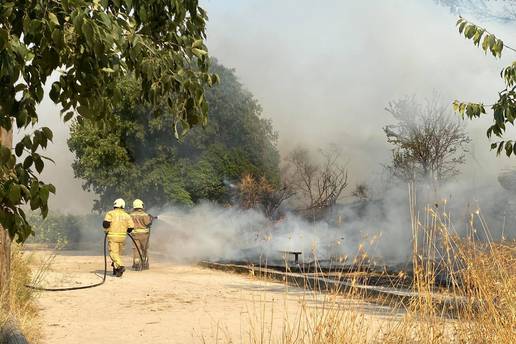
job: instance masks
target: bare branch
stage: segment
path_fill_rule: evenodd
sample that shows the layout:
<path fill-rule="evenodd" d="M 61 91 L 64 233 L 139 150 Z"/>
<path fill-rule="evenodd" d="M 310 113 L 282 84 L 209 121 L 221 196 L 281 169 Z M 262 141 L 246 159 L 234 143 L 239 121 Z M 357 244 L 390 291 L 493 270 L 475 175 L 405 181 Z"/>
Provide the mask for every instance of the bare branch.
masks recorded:
<path fill-rule="evenodd" d="M 289 185 L 284 182 L 283 185 L 278 188 L 273 186 L 263 177 L 258 180 L 249 174 L 242 177 L 238 187 L 240 194 L 240 206 L 246 209 L 256 208 L 261 209 L 268 218 L 273 219 L 278 215 L 279 209 L 283 202 L 292 197 L 295 193 L 290 185 Z"/>
<path fill-rule="evenodd" d="M 342 193 L 348 185 L 348 173 L 345 167 L 340 164 L 341 155 L 337 149 L 320 150 L 320 154 L 323 161 L 319 164 L 313 162 L 307 150 L 299 148 L 291 152 L 287 157 L 287 162 L 293 171 L 289 176 L 292 186 L 299 191 L 297 194 L 303 198 L 302 210 L 323 209 L 328 208 L 336 204 Z"/>

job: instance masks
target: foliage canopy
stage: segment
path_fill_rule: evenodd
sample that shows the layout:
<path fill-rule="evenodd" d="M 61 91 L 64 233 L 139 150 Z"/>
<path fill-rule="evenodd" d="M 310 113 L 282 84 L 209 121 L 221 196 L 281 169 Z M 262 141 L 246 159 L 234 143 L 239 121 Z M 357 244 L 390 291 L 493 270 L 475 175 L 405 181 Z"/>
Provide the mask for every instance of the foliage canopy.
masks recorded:
<path fill-rule="evenodd" d="M 206 91 L 206 98 L 210 106 L 209 114 L 210 120 L 205 128 L 195 127 L 180 143 L 174 136 L 171 126 L 175 116 L 164 108 L 158 117 L 148 106 L 141 104 L 136 96 L 139 92 L 139 86 L 132 77 L 125 78 L 121 83 L 123 101 L 114 110 L 115 123 L 103 129 L 90 120 L 74 123 L 68 143 L 71 150 L 75 155 L 73 166 L 76 176 L 85 180 L 83 187 L 98 194 L 100 198 L 94 206 L 97 210 L 110 208 L 114 199 L 120 197 L 130 200 L 137 198 L 143 199 L 147 206 L 162 206 L 168 203 L 189 204 L 205 199 L 228 203 L 232 194 L 231 187 L 245 174 L 249 173 L 255 176 L 264 177 L 274 185 L 279 182 L 279 154 L 275 146 L 276 136 L 269 120 L 262 118 L 260 106 L 250 93 L 246 91 L 238 81 L 233 71 L 215 62 L 210 70 L 220 76 L 221 83 Z"/>
<path fill-rule="evenodd" d="M 26 129 L 39 121 L 36 106 L 48 94 L 53 101 L 61 106 L 65 122 L 75 116 L 78 122 L 87 119 L 102 127 L 112 122 L 112 110 L 122 97 L 117 81 L 122 76 L 132 72 L 140 85 L 138 98 L 155 111 L 157 103 L 175 115 L 168 125 L 173 127 L 177 136 L 184 135 L 191 126 L 207 123 L 207 105 L 203 88 L 216 82 L 217 77 L 208 73 L 209 58 L 204 42 L 207 16 L 196 0 L 91 0 L 37 0 L 33 1 L 1 1 L 0 6 L 0 114 L 0 126 L 8 131 L 14 127 Z M 0 173 L 2 177 L 0 192 L 0 224 L 9 231 L 10 237 L 23 241 L 33 232 L 21 207 L 29 203 L 31 210 L 40 209 L 43 216 L 47 214 L 49 193 L 55 192 L 54 186 L 40 182 L 36 174 L 44 169 L 43 156 L 38 152 L 38 148 L 45 148 L 52 139 L 52 129 L 43 127 L 25 136 L 16 144 L 14 152 L 7 146 L 0 146 Z M 51 87 L 47 92 L 44 85 L 51 82 Z"/>

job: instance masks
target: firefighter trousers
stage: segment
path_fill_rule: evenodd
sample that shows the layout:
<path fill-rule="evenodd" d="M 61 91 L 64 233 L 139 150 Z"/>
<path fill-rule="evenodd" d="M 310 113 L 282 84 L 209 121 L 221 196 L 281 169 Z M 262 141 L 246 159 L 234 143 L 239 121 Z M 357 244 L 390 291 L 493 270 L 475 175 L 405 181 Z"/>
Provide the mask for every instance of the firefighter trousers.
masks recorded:
<path fill-rule="evenodd" d="M 125 242 L 125 236 L 112 236 L 108 235 L 108 247 L 109 255 L 112 261 L 115 268 L 118 268 L 124 265 L 122 260 L 121 257 L 123 254 Z"/>
<path fill-rule="evenodd" d="M 144 261 L 140 263 L 140 257 L 137 248 L 133 245 L 133 266 L 138 265 L 143 262 L 144 268 L 148 268 L 148 256 L 149 240 L 150 232 L 146 232 L 144 233 L 133 233 L 132 235 L 139 249 L 141 254 Z"/>

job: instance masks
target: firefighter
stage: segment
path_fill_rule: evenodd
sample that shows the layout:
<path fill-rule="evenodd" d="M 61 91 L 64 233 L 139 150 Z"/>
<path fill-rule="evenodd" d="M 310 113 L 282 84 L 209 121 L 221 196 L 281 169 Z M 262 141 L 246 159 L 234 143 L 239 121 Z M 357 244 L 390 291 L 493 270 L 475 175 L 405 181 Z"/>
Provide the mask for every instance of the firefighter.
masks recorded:
<path fill-rule="evenodd" d="M 135 228 L 133 233 L 133 237 L 138 247 L 137 249 L 133 242 L 133 264 L 132 268 L 135 270 L 144 270 L 149 269 L 148 253 L 150 232 L 150 228 L 155 217 L 148 214 L 144 211 L 144 204 L 142 200 L 136 199 L 133 203 L 133 210 L 130 214 L 135 225 Z M 143 262 L 140 260 L 140 256 L 138 252 L 139 248 Z"/>
<path fill-rule="evenodd" d="M 123 253 L 124 245 L 127 234 L 132 232 L 134 228 L 133 218 L 124 211 L 125 205 L 125 201 L 120 198 L 114 201 L 113 209 L 106 214 L 103 222 L 103 226 L 107 234 L 109 255 L 112 261 L 113 273 L 116 277 L 121 277 L 125 270 L 121 257 Z"/>

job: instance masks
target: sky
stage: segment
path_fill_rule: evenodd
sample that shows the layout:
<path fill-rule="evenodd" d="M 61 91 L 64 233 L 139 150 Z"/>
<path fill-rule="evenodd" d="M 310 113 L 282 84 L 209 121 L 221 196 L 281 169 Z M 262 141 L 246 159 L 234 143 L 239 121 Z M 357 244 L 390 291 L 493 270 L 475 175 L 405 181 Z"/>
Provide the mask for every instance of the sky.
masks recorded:
<path fill-rule="evenodd" d="M 333 143 L 341 149 L 348 165 L 352 183 L 366 182 L 382 171 L 382 164 L 388 163 L 390 152 L 382 127 L 394 121 L 384 109 L 389 101 L 414 94 L 421 98 L 429 97 L 436 91 L 449 103 L 455 99 L 492 103 L 503 84 L 498 72 L 515 59 L 509 51 L 501 60 L 496 60 L 459 35 L 455 26 L 456 15 L 431 0 L 324 1 L 320 2 L 301 0 L 201 0 L 201 6 L 207 9 L 209 17 L 207 45 L 211 54 L 227 67 L 234 68 L 239 79 L 263 106 L 263 116 L 271 119 L 279 135 L 278 147 L 283 155 L 299 144 L 314 150 Z M 80 181 L 74 179 L 71 164 L 73 157 L 66 146 L 67 126 L 60 122 L 58 108 L 46 99 L 41 105 L 41 124 L 55 128 L 55 141 L 46 153 L 57 162 L 43 173 L 45 179 L 57 185 L 58 192 L 50 204 L 64 212 L 78 213 L 90 210 L 94 196 L 82 190 Z M 479 183 L 496 183 L 496 176 L 500 170 L 515 165 L 511 159 L 495 156 L 484 133 L 490 122 L 488 118 L 466 123 L 468 133 L 473 140 L 462 178 L 468 178 Z M 516 25 L 481 21 L 477 24 L 487 26 L 501 38 L 516 45 Z"/>

